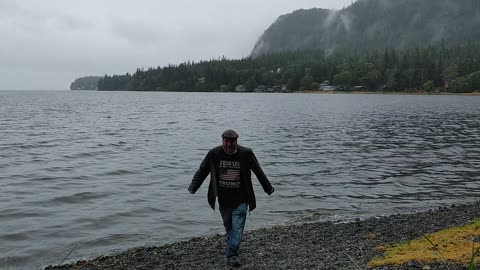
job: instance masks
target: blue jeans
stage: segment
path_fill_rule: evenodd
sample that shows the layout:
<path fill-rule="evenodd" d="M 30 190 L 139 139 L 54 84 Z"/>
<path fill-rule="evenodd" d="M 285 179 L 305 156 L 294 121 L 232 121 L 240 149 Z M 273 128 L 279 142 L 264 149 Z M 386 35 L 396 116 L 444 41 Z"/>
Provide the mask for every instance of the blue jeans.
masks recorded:
<path fill-rule="evenodd" d="M 242 239 L 243 232 L 246 220 L 247 210 L 247 203 L 245 202 L 240 204 L 235 208 L 222 207 L 221 204 L 219 208 L 222 217 L 224 226 L 227 234 L 227 240 L 226 257 L 229 258 L 233 256 L 238 256 L 239 254 L 240 243 Z"/>

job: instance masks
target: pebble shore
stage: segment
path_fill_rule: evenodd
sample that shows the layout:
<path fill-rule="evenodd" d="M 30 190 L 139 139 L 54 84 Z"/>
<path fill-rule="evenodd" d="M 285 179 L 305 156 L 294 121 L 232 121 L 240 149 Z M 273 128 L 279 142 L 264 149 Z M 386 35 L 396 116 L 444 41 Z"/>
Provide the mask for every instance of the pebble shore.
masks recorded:
<path fill-rule="evenodd" d="M 242 266 L 234 269 L 373 269 L 381 270 L 392 269 L 398 270 L 411 269 L 466 269 L 465 265 L 453 264 L 440 261 L 428 263 L 409 262 L 403 265 L 395 266 L 385 266 L 377 268 L 368 268 L 367 263 L 372 259 L 383 254 L 375 248 L 381 245 L 387 245 L 415 239 L 427 234 L 455 226 L 465 225 L 480 217 L 480 202 L 471 204 L 450 206 L 417 213 L 392 215 L 385 217 L 376 217 L 345 223 L 321 222 L 278 226 L 246 232 L 242 243 L 241 252 Z M 102 269 L 232 269 L 226 263 L 224 256 L 225 242 L 223 235 L 213 235 L 156 247 L 143 247 L 131 249 L 119 254 L 100 256 L 87 261 L 79 261 L 72 264 L 57 266 L 48 266 L 45 270 L 78 269 L 86 270 Z"/>

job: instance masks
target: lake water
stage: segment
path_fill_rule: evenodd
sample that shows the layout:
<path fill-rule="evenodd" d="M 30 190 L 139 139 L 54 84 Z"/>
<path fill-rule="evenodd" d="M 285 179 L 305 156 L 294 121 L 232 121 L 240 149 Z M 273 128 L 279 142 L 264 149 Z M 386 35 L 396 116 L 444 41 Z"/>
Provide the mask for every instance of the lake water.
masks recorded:
<path fill-rule="evenodd" d="M 476 200 L 480 194 L 480 97 L 452 96 L 277 94 L 193 93 L 105 92 L 83 91 L 0 91 L 0 269 L 38 269 L 50 264 L 58 264 L 74 248 L 69 260 L 92 257 L 105 253 L 118 252 L 132 247 L 158 245 L 198 236 L 223 232 L 220 215 L 209 208 L 206 198 L 208 179 L 195 195 L 189 195 L 187 188 L 195 171 L 208 150 L 220 144 L 223 130 L 233 127 L 240 135 L 239 144 L 253 148 L 263 168 L 276 190 L 272 197 L 267 196 L 254 178 L 258 207 L 247 220 L 247 230 L 293 221 L 318 220 L 337 220 L 405 212 Z"/>

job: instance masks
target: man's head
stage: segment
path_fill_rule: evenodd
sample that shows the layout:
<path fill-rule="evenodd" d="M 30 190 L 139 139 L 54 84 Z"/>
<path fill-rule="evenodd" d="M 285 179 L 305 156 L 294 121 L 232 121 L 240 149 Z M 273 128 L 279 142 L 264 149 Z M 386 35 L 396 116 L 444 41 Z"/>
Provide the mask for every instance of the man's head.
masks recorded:
<path fill-rule="evenodd" d="M 230 155 L 236 153 L 237 149 L 237 138 L 239 137 L 237 133 L 233 130 L 229 129 L 229 130 L 224 131 L 222 135 L 222 143 L 225 153 L 230 154 Z"/>

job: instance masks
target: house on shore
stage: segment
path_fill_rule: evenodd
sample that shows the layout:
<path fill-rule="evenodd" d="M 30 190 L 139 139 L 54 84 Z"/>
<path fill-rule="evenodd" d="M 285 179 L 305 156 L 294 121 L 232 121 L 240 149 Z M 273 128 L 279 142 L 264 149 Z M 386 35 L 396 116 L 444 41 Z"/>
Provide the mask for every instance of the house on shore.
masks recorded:
<path fill-rule="evenodd" d="M 246 92 L 247 90 L 245 86 L 246 85 L 237 85 L 235 88 L 235 92 Z"/>
<path fill-rule="evenodd" d="M 338 87 L 334 85 L 330 85 L 330 82 L 327 80 L 325 81 L 321 84 L 319 86 L 319 90 L 324 91 L 332 91 L 337 90 Z"/>
<path fill-rule="evenodd" d="M 266 90 L 266 86 L 264 85 L 259 85 L 252 91 L 257 92 L 265 92 Z"/>

